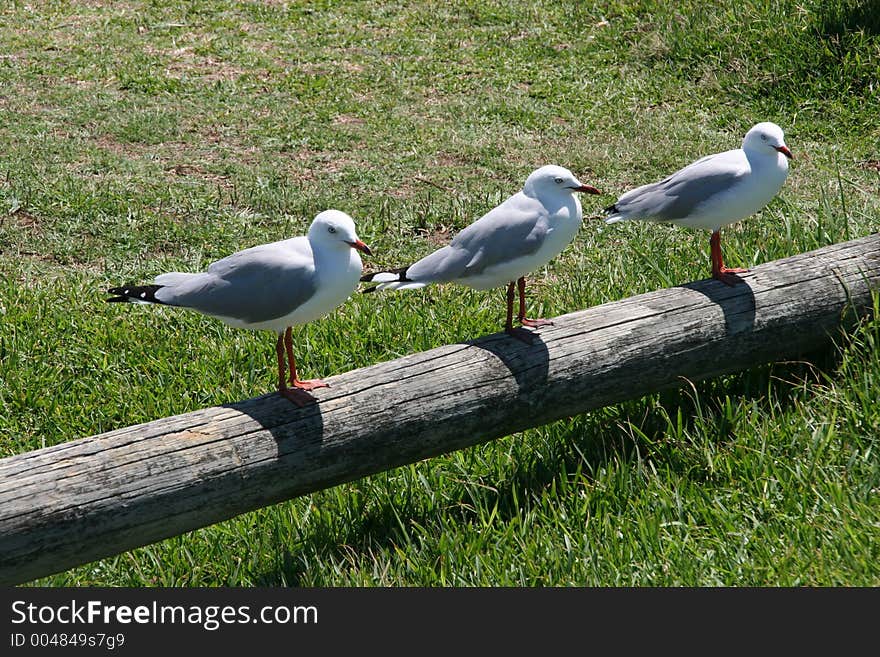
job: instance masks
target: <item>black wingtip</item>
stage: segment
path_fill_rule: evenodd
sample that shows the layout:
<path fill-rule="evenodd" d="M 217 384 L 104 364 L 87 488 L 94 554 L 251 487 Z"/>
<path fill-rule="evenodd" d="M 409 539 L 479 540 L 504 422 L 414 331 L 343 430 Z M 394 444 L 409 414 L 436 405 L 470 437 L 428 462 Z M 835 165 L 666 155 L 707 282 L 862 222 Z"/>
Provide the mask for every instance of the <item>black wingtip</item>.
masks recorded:
<path fill-rule="evenodd" d="M 128 302 L 129 298 L 124 293 L 127 288 L 121 287 L 112 287 L 107 290 L 107 293 L 113 295 L 118 295 L 104 300 L 109 303 L 116 302 Z"/>
<path fill-rule="evenodd" d="M 369 273 L 360 277 L 360 282 L 372 282 L 375 276 L 382 274 L 393 274 L 398 276 L 398 281 L 382 281 L 385 282 L 411 282 L 411 279 L 407 278 L 406 274 L 409 267 L 404 267 Z M 372 288 L 366 291 L 372 291 L 377 288 Z"/>
<path fill-rule="evenodd" d="M 619 211 L 615 203 L 603 209 L 605 210 L 603 211 L 608 214 L 615 213 Z"/>
<path fill-rule="evenodd" d="M 140 301 L 161 304 L 165 303 L 155 298 L 155 293 L 164 286 L 152 284 L 154 285 L 125 286 L 109 288 L 107 292 L 116 296 L 106 299 L 107 302 L 125 302 Z"/>

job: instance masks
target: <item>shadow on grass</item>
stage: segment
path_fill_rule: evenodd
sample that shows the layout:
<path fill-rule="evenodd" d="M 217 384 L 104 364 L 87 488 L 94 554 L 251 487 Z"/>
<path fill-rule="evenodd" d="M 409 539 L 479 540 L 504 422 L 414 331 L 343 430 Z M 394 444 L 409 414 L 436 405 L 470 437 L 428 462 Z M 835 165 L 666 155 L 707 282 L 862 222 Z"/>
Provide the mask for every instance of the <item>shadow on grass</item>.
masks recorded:
<path fill-rule="evenodd" d="M 876 0 L 838 0 L 840 1 L 826 3 L 817 14 L 817 20 L 815 26 L 818 33 L 824 36 L 840 37 L 853 32 L 863 32 L 868 36 L 880 34 L 880 8 Z"/>
<path fill-rule="evenodd" d="M 498 522 L 506 522 L 523 513 L 522 501 L 531 499 L 573 474 L 590 479 L 609 464 L 618 463 L 636 468 L 644 460 L 663 461 L 667 469 L 693 479 L 710 480 L 713 475 L 684 454 L 668 437 L 669 421 L 680 413 L 684 429 L 693 430 L 699 421 L 713 423 L 714 444 L 720 449 L 737 439 L 723 410 L 729 398 L 752 400 L 769 411 L 772 407 L 775 412 L 791 407 L 803 386 L 824 380 L 839 365 L 839 350 L 829 347 L 807 354 L 801 361 L 766 365 L 741 373 L 697 383 L 692 389 L 682 388 L 662 392 L 657 395 L 616 405 L 611 412 L 593 411 L 562 433 L 561 437 L 531 453 L 527 460 L 513 462 L 510 473 L 500 482 L 477 481 L 459 484 L 458 502 L 446 503 L 444 513 L 458 514 L 454 520 L 462 525 L 481 522 L 479 509 L 493 509 Z M 437 512 L 418 507 L 418 503 L 406 501 L 402 504 L 384 503 L 367 511 L 358 522 L 347 525 L 343 534 L 328 531 L 326 526 L 318 525 L 306 540 L 311 544 L 309 552 L 339 561 L 370 559 L 375 552 L 410 544 L 409 528 L 429 526 Z M 293 551 L 285 550 L 281 557 L 283 566 L 257 575 L 256 584 L 302 586 L 308 582 L 307 567 Z"/>

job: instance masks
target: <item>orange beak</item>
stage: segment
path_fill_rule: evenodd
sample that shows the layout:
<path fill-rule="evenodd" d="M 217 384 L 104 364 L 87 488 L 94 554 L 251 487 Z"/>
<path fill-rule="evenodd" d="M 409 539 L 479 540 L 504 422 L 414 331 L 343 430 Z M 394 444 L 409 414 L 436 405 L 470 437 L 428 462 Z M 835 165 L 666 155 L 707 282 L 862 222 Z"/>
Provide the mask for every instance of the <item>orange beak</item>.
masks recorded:
<path fill-rule="evenodd" d="M 360 240 L 357 240 L 353 242 L 348 242 L 351 247 L 363 252 L 367 255 L 372 255 L 370 249 L 365 243 Z"/>
<path fill-rule="evenodd" d="M 788 159 L 792 159 L 794 157 L 793 156 L 790 150 L 785 146 L 779 146 L 774 148 L 781 153 L 785 155 Z"/>

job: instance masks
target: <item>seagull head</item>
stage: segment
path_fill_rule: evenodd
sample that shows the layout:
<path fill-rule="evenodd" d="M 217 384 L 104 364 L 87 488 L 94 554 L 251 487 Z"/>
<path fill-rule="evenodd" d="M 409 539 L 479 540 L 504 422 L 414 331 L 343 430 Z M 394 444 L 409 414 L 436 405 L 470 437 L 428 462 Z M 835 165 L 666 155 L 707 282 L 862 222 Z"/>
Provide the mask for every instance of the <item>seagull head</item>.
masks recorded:
<path fill-rule="evenodd" d="M 346 248 L 353 248 L 371 256 L 369 247 L 357 237 L 354 221 L 347 213 L 331 209 L 322 212 L 317 215 L 309 228 L 308 237 L 310 242 L 320 244 Z"/>
<path fill-rule="evenodd" d="M 570 170 L 560 166 L 552 165 L 544 165 L 531 173 L 524 184 L 523 191 L 526 195 L 538 198 L 546 194 L 553 194 L 581 192 L 591 194 L 602 194 L 599 190 L 594 187 L 581 183 Z"/>
<path fill-rule="evenodd" d="M 764 153 L 782 153 L 786 158 L 791 159 L 793 155 L 785 143 L 783 130 L 773 122 L 763 122 L 755 125 L 748 131 L 743 140 L 742 149 L 747 152 Z"/>

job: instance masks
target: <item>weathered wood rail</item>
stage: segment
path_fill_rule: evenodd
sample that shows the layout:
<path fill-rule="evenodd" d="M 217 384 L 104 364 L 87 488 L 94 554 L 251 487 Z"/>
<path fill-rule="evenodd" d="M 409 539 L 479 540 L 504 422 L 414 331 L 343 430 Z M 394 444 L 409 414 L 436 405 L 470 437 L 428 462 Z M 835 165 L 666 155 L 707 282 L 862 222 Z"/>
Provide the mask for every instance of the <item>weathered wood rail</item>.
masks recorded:
<path fill-rule="evenodd" d="M 149 422 L 0 460 L 0 584 L 20 583 L 217 522 L 254 509 L 405 464 L 501 437 L 524 429 L 693 380 L 734 372 L 762 363 L 791 358 L 825 343 L 852 312 L 871 308 L 871 291 L 880 288 L 880 235 L 874 235 L 758 266 L 735 288 L 710 280 L 659 290 L 558 317 L 531 347 L 502 333 L 434 349 L 329 378 L 332 387 L 315 392 L 320 402 L 300 410 L 275 394 Z"/>

